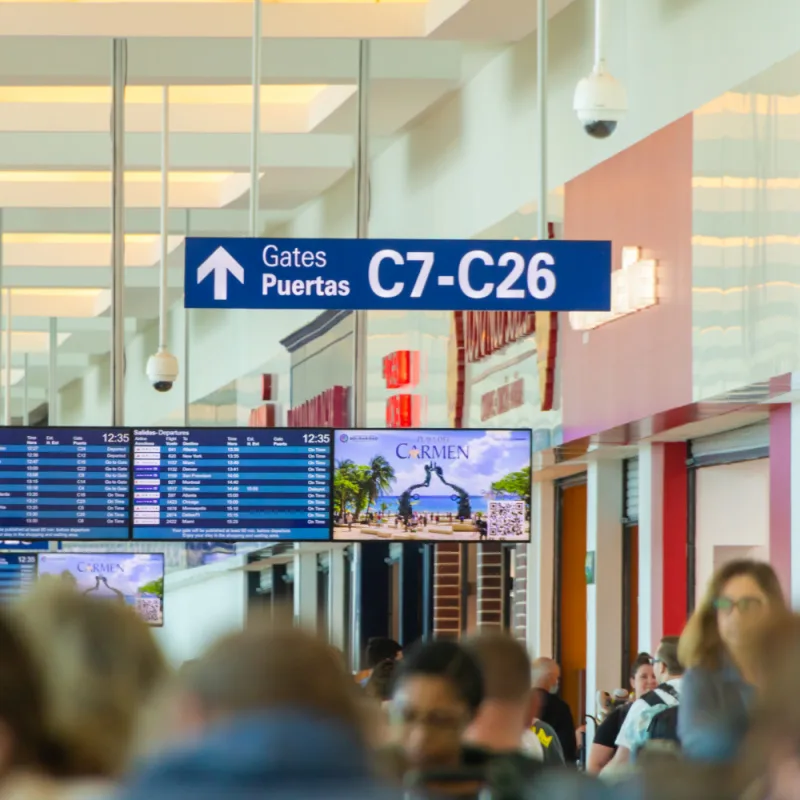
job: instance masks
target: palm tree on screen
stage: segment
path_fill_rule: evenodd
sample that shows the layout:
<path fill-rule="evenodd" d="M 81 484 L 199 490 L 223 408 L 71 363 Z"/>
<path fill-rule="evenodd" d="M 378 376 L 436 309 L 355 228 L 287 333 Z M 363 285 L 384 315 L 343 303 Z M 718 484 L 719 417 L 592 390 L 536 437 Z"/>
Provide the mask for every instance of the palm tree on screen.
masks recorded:
<path fill-rule="evenodd" d="M 394 468 L 389 463 L 383 456 L 377 455 L 372 458 L 369 465 L 369 475 L 368 498 L 370 504 L 376 502 L 379 496 L 387 493 L 391 490 L 395 476 Z"/>

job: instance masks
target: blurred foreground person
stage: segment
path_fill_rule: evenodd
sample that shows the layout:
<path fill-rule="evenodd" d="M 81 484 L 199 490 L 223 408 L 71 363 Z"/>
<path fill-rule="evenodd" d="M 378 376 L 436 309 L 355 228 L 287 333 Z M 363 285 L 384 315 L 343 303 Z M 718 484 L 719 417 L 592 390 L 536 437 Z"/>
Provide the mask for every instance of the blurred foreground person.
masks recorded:
<path fill-rule="evenodd" d="M 528 652 L 520 642 L 507 634 L 497 632 L 479 634 L 467 640 L 466 649 L 474 656 L 482 671 L 484 682 L 484 699 L 475 717 L 465 732 L 464 741 L 475 748 L 474 758 L 484 761 L 486 754 L 504 755 L 526 774 L 534 774 L 537 761 L 564 766 L 564 759 L 559 740 L 551 728 L 535 723 L 539 708 L 539 695 L 533 691 Z"/>
<path fill-rule="evenodd" d="M 800 800 L 800 695 L 798 691 L 798 677 L 800 673 L 800 616 L 788 616 L 766 628 L 761 640 L 755 645 L 758 670 L 759 697 L 754 710 L 750 733 L 742 750 L 740 760 L 746 764 L 746 782 L 749 788 L 742 796 L 744 800 Z"/>
<path fill-rule="evenodd" d="M 52 740 L 47 729 L 44 694 L 34 660 L 23 639 L 3 612 L 0 616 L 0 800 L 55 800 L 61 797 L 60 788 L 51 776 L 58 775 L 63 767 L 62 754 Z"/>
<path fill-rule="evenodd" d="M 456 769 L 462 766 L 462 737 L 475 716 L 484 698 L 483 677 L 479 666 L 471 654 L 456 642 L 440 640 L 416 644 L 398 665 L 395 673 L 392 692 L 392 721 L 397 733 L 397 739 L 408 767 L 413 770 Z"/>
<path fill-rule="evenodd" d="M 418 795 L 500 800 L 607 800 L 609 789 L 572 769 L 547 767 L 521 751 L 522 739 L 531 718 L 532 688 L 528 657 L 521 645 L 506 636 L 485 634 L 470 640 L 466 646 L 446 640 L 422 643 L 412 648 L 398 666 L 393 689 L 392 709 L 408 771 L 406 782 Z"/>
<path fill-rule="evenodd" d="M 149 627 L 125 604 L 82 595 L 65 581 L 44 581 L 40 582 L 13 607 L 12 616 L 31 651 L 42 677 L 47 728 L 53 741 L 64 754 L 63 773 L 77 797 L 107 796 L 151 733 L 148 727 L 151 721 L 155 726 L 156 702 L 169 674 L 166 664 Z"/>
<path fill-rule="evenodd" d="M 777 577 L 770 564 L 748 560 L 736 560 L 722 566 L 711 579 L 703 599 L 688 622 L 680 640 L 678 656 L 686 671 L 681 688 L 681 701 L 678 716 L 678 735 L 683 753 L 687 758 L 711 762 L 732 760 L 747 731 L 750 710 L 755 698 L 754 650 L 753 643 L 766 626 L 787 614 L 786 603 Z"/>
<path fill-rule="evenodd" d="M 302 630 L 261 620 L 221 639 L 185 671 L 181 714 L 186 743 L 157 757 L 135 774 L 122 794 L 123 800 L 213 800 L 269 798 L 273 800 L 305 800 L 309 798 L 372 798 L 380 796 L 366 744 L 361 703 L 357 688 L 335 652 L 325 643 Z"/>

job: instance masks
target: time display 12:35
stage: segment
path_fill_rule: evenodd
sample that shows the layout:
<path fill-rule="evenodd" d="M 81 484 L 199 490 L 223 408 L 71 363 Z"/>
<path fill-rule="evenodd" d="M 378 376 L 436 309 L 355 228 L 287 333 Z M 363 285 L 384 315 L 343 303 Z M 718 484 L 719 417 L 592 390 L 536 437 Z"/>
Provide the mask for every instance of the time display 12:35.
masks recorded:
<path fill-rule="evenodd" d="M 304 442 L 308 444 L 329 444 L 331 440 L 331 437 L 329 433 L 305 433 L 303 437 Z"/>
<path fill-rule="evenodd" d="M 103 433 L 103 441 L 112 444 L 124 444 L 130 442 L 130 434 L 123 432 L 116 433 L 116 432 Z"/>

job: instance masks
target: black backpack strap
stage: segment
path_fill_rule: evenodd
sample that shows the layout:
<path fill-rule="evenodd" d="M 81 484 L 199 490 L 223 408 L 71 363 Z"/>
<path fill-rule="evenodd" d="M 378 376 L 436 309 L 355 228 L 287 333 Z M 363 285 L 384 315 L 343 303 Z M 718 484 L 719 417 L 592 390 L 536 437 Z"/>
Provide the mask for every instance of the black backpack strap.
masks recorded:
<path fill-rule="evenodd" d="M 679 694 L 675 688 L 675 687 L 667 683 L 663 683 L 657 688 L 663 692 L 667 694 L 677 701 L 680 699 Z"/>
<path fill-rule="evenodd" d="M 663 699 L 655 690 L 651 690 L 643 695 L 640 699 L 647 703 L 650 707 L 654 706 L 663 705 L 664 703 Z"/>

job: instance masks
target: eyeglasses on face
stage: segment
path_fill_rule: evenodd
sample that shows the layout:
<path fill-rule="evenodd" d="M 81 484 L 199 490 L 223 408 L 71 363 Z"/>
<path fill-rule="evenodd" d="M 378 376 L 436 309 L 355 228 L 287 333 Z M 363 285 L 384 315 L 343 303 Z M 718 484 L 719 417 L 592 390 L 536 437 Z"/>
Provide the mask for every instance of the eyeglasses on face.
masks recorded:
<path fill-rule="evenodd" d="M 736 600 L 723 596 L 715 599 L 714 604 L 714 608 L 719 612 L 726 614 L 731 614 L 736 607 L 743 614 L 753 612 L 763 607 L 763 600 L 758 597 L 743 597 Z"/>

